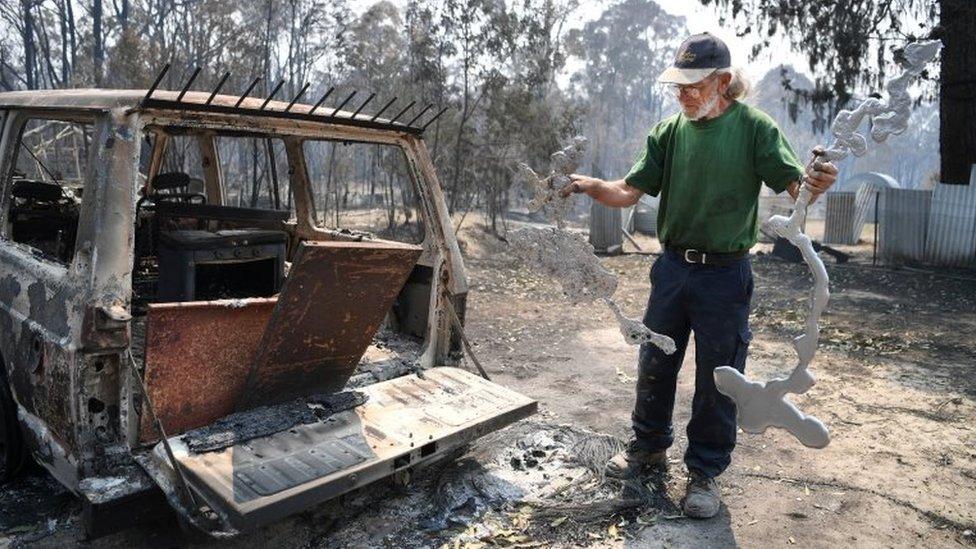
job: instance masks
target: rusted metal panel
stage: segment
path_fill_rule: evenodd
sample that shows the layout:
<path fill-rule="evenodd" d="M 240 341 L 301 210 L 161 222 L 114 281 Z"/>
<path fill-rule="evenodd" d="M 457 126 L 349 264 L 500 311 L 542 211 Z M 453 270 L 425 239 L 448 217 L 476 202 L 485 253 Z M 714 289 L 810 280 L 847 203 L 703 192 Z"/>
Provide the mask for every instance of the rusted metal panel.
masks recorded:
<path fill-rule="evenodd" d="M 241 396 L 250 367 L 277 300 L 273 298 L 152 304 L 147 314 L 144 376 L 149 396 L 158 417 L 168 435 L 178 434 L 210 423 L 233 412 L 235 405 Z M 159 438 L 142 403 L 143 407 L 140 441 L 149 442 Z"/>
<path fill-rule="evenodd" d="M 824 243 L 850 245 L 857 243 L 857 237 L 854 233 L 855 211 L 855 192 L 832 192 L 826 194 L 826 212 L 824 238 Z"/>
<path fill-rule="evenodd" d="M 878 254 L 882 261 L 889 264 L 920 263 L 924 261 L 926 236 L 933 191 L 923 190 L 890 188 L 882 192 L 879 205 L 880 215 L 878 239 Z"/>
<path fill-rule="evenodd" d="M 194 454 L 178 436 L 170 439 L 175 456 L 181 462 L 192 488 L 201 493 L 227 516 L 236 529 L 252 529 L 393 474 L 397 470 L 434 460 L 470 441 L 533 414 L 538 406 L 534 400 L 459 369 L 440 367 L 427 370 L 424 379 L 408 375 L 360 389 L 368 396 L 366 403 L 354 409 L 338 413 L 323 421 L 293 427 L 282 432 L 218 451 Z M 156 467 L 170 471 L 171 464 L 158 444 L 151 455 Z"/>
<path fill-rule="evenodd" d="M 242 402 L 242 409 L 259 404 L 280 402 L 294 397 L 339 390 L 345 385 L 406 280 L 422 251 L 421 247 L 391 242 L 306 242 L 301 244 L 260 345 Z"/>
<path fill-rule="evenodd" d="M 957 267 L 976 267 L 976 185 L 952 185 L 938 184 L 933 193 L 926 242 L 926 261 L 933 264 Z"/>

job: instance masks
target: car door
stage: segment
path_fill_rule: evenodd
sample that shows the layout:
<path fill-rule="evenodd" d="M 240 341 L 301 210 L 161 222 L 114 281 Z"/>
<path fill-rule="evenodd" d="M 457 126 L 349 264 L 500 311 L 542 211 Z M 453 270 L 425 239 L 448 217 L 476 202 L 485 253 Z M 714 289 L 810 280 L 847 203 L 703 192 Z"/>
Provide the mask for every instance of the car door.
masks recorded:
<path fill-rule="evenodd" d="M 75 242 L 83 195 L 89 173 L 92 120 L 83 116 L 59 117 L 55 115 L 12 110 L 5 119 L 0 147 L 0 321 L 0 350 L 14 397 L 17 401 L 29 444 L 48 466 L 61 461 L 62 476 L 73 476 L 67 458 L 75 443 L 72 383 L 72 369 L 79 329 L 74 320 L 81 308 L 89 263 L 76 257 Z"/>

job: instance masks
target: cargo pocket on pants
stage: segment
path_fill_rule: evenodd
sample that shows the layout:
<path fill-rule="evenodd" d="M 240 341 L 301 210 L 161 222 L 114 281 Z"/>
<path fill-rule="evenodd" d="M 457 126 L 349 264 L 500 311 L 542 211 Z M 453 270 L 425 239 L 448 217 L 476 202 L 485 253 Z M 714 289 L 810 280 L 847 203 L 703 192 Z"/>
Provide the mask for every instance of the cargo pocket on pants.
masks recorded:
<path fill-rule="evenodd" d="M 738 332 L 737 345 L 732 366 L 741 373 L 744 373 L 744 370 L 749 347 L 752 337 L 751 331 L 747 328 L 743 328 Z"/>

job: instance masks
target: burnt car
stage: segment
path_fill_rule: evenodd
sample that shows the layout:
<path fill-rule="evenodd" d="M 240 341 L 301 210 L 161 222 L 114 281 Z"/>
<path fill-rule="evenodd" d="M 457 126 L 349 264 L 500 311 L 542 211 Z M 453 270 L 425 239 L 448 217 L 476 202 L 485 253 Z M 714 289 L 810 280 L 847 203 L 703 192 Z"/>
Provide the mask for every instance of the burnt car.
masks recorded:
<path fill-rule="evenodd" d="M 257 527 L 370 483 L 446 456 L 473 439 L 534 413 L 536 402 L 459 367 L 467 281 L 459 248 L 418 117 L 408 123 L 323 106 L 213 93 L 154 90 L 67 90 L 0 93 L 0 361 L 0 475 L 9 480 L 31 458 L 81 499 L 88 535 L 98 536 L 129 522 L 115 520 L 119 514 L 150 515 L 164 500 L 186 524 L 219 536 Z"/>

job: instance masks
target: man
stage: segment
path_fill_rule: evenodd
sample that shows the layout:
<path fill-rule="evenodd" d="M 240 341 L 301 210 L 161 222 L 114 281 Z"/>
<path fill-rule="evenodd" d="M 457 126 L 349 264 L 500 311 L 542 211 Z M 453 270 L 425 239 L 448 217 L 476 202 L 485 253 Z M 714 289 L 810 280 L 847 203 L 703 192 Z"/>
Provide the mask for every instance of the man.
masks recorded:
<path fill-rule="evenodd" d="M 750 338 L 748 319 L 753 282 L 748 254 L 758 237 L 758 195 L 763 182 L 777 192 L 786 191 L 795 198 L 802 183 L 817 197 L 833 184 L 838 170 L 829 162 L 805 171 L 771 117 L 739 101 L 748 88 L 740 73 L 731 69 L 729 48 L 717 38 L 707 33 L 690 36 L 679 48 L 673 65 L 658 80 L 673 86 L 682 110 L 651 128 L 643 153 L 626 177 L 612 182 L 575 174 L 563 194 L 584 193 L 606 205 L 623 207 L 635 204 L 643 193 L 659 196 L 658 235 L 666 251 L 651 268 L 652 289 L 643 322 L 652 330 L 673 337 L 678 350 L 671 356 L 646 343 L 639 352 L 636 405 L 632 417 L 634 437 L 626 450 L 609 461 L 606 474 L 625 479 L 655 468 L 667 467 L 666 449 L 673 443 L 672 416 L 677 376 L 692 329 L 696 334 L 696 379 L 691 419 L 687 427 L 688 446 L 684 459 L 690 473 L 683 509 L 689 517 L 706 518 L 716 515 L 722 502 L 714 479 L 728 467 L 736 436 L 735 404 L 716 390 L 713 369 L 728 364 L 743 372 Z"/>

